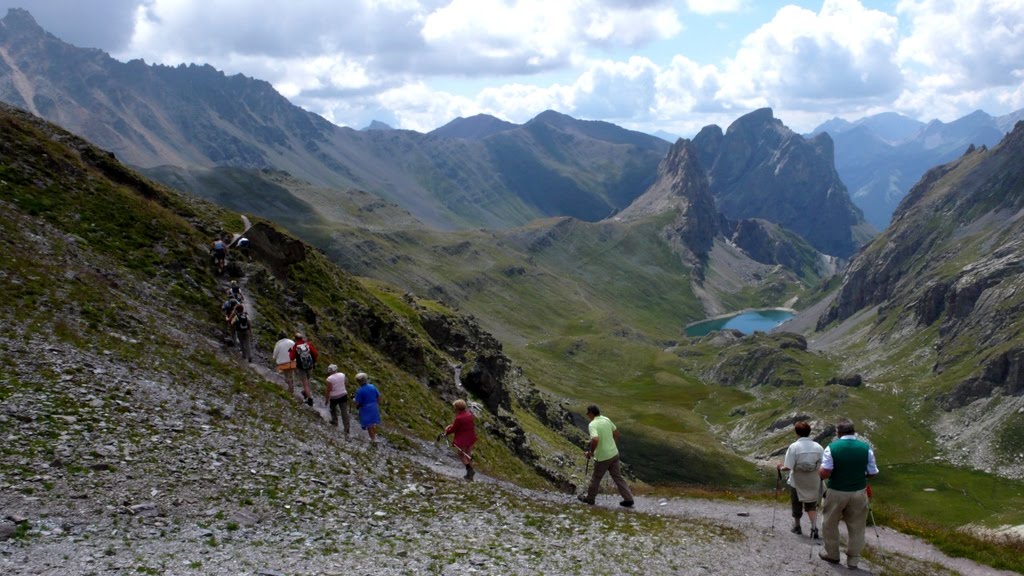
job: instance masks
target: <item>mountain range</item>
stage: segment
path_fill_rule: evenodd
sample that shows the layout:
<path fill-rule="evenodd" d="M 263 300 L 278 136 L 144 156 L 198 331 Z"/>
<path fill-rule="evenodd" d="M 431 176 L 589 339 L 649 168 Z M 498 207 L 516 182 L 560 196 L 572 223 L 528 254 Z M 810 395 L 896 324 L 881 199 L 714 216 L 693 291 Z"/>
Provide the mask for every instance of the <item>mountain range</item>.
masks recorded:
<path fill-rule="evenodd" d="M 1024 118 L 1024 109 L 996 118 L 979 110 L 947 124 L 935 119 L 925 123 L 894 113 L 882 113 L 851 122 L 835 118 L 817 127 L 809 136 L 828 133 L 835 142 L 836 171 L 849 189 L 854 203 L 862 210 L 867 221 L 880 231 L 889 225 L 893 213 L 901 200 L 928 169 L 956 159 L 970 146 L 994 146 L 1011 130 L 1016 121 Z"/>
<path fill-rule="evenodd" d="M 551 110 L 520 126 L 483 115 L 457 119 L 427 134 L 404 130 L 340 128 L 289 103 L 267 83 L 239 75 L 228 77 L 208 66 L 151 66 L 139 61 L 120 63 L 100 51 L 75 48 L 44 32 L 25 10 L 11 10 L 0 25 L 1 69 L 7 81 L 0 80 L 0 99 L 54 121 L 112 151 L 123 162 L 178 180 L 202 181 L 198 171 L 228 168 L 282 171 L 319 188 L 365 191 L 401 207 L 425 225 L 443 230 L 518 226 L 539 218 L 563 215 L 592 223 L 617 214 L 654 183 L 658 165 L 671 145 L 662 139 L 604 122 L 577 120 Z M 734 218 L 756 217 L 772 221 L 800 234 L 821 252 L 847 257 L 866 236 L 859 229 L 863 223 L 850 205 L 822 206 L 821 202 L 848 202 L 844 192 L 828 182 L 821 190 L 799 189 L 791 197 L 772 202 L 766 198 L 781 191 L 777 186 L 744 203 L 743 181 L 725 185 L 719 173 L 729 162 L 708 167 L 713 193 L 727 215 Z M 782 144 L 794 146 L 786 166 L 822 164 L 813 175 L 834 174 L 829 148 L 808 154 L 809 147 L 795 146 L 800 137 L 786 130 L 790 139 L 767 141 L 756 151 L 766 175 L 772 172 L 773 147 Z M 733 212 L 734 205 L 758 205 L 759 209 L 750 213 Z M 764 114 L 754 113 L 737 125 L 757 124 Z M 779 124 L 754 136 L 766 136 L 784 128 Z M 822 213 L 836 216 L 826 227 Z"/>

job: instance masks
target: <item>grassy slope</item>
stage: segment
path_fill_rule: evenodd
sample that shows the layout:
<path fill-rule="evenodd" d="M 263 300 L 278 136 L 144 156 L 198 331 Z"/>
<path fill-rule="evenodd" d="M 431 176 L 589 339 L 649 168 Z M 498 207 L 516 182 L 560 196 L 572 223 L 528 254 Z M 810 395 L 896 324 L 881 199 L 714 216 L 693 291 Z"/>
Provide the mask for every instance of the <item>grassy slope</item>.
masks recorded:
<path fill-rule="evenodd" d="M 204 340 L 221 337 L 223 320 L 217 311 L 221 292 L 208 268 L 207 241 L 216 230 L 241 230 L 239 216 L 153 185 L 129 171 L 108 156 L 60 132 L 7 114 L 0 116 L 4 142 L 0 152 L 0 185 L 3 191 L 0 221 L 5 249 L 0 252 L 0 279 L 5 297 L 1 313 L 7 326 L 32 334 L 50 335 L 96 353 L 115 354 L 143 373 L 146 365 L 174 366 L 182 382 L 199 381 L 211 373 L 223 381 L 256 383 L 259 379 L 236 364 L 221 348 L 201 345 Z M 369 291 L 314 250 L 306 250 L 307 257 L 283 278 L 274 277 L 258 264 L 250 267 L 247 289 L 259 308 L 255 335 L 257 350 L 270 350 L 278 331 L 295 329 L 297 318 L 307 318 L 305 327 L 319 347 L 324 360 L 371 373 L 386 393 L 385 429 L 431 440 L 451 417 L 451 409 L 425 382 L 450 378 L 449 374 L 436 374 L 438 363 L 427 363 L 414 372 L 399 367 L 379 346 L 349 332 L 340 318 L 353 306 L 424 350 L 428 358 L 444 358 L 418 332 L 394 300 L 374 296 L 384 289 Z M 479 447 L 484 471 L 536 487 L 546 483 L 490 433 L 482 433 Z M 548 431 L 543 439 L 557 451 L 568 451 L 567 441 Z M 276 386 L 259 386 L 250 393 L 282 395 Z M 19 386 L 18 366 L 8 365 L 3 371 Z M 494 418 L 483 413 L 481 433 Z M 69 140 L 78 150 L 65 147 Z M 401 436 L 389 434 L 399 444 Z"/>

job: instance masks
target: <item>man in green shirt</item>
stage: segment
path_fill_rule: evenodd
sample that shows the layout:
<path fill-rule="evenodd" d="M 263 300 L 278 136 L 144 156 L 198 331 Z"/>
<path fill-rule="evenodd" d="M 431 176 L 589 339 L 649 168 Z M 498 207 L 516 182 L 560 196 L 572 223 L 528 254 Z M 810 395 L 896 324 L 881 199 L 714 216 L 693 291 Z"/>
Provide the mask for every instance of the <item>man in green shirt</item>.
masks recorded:
<path fill-rule="evenodd" d="M 857 437 L 851 420 L 843 418 L 836 422 L 836 439 L 825 450 L 819 472 L 820 477 L 828 482 L 823 508 L 824 519 L 821 530 L 825 549 L 818 554 L 821 559 L 837 565 L 840 561 L 839 538 L 839 521 L 845 522 L 848 531 L 847 566 L 852 569 L 857 567 L 864 544 L 864 535 L 869 508 L 867 492 L 867 479 L 879 473 L 873 451 L 867 443 Z"/>
<path fill-rule="evenodd" d="M 617 443 L 619 436 L 617 428 L 613 422 L 605 416 L 601 416 L 599 408 L 595 405 L 589 405 L 586 415 L 590 422 L 588 428 L 590 436 L 590 442 L 585 456 L 589 459 L 593 457 L 595 461 L 593 473 L 586 496 L 582 495 L 577 497 L 580 501 L 593 505 L 602 479 L 605 473 L 609 472 L 623 500 L 619 502 L 621 506 L 630 507 L 634 505 L 633 496 L 622 474 L 621 470 Z"/>

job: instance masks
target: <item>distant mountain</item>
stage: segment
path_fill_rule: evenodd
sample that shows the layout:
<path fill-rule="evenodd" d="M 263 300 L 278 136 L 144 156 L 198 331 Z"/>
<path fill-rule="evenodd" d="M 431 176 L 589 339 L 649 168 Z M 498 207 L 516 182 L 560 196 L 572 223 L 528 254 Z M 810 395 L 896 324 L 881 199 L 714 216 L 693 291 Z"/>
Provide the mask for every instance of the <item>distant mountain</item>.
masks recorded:
<path fill-rule="evenodd" d="M 403 208 L 428 225 L 444 230 L 473 227 L 502 228 L 557 214 L 595 221 L 624 208 L 654 180 L 657 165 L 669 145 L 660 139 L 602 122 L 585 122 L 552 112 L 542 114 L 524 126 L 502 125 L 508 131 L 475 130 L 475 139 L 442 137 L 444 132 L 426 135 L 406 130 L 372 129 L 361 131 L 338 127 L 291 104 L 268 83 L 239 75 L 228 77 L 209 66 L 150 66 L 141 61 L 122 63 L 97 50 L 81 49 L 65 44 L 39 27 L 27 11 L 12 9 L 0 24 L 0 100 L 33 112 L 97 143 L 131 165 L 146 168 L 168 165 L 194 170 L 228 166 L 242 169 L 283 171 L 318 188 L 361 189 Z M 469 120 L 465 127 L 483 124 Z"/>
<path fill-rule="evenodd" d="M 720 211 L 731 219 L 759 218 L 776 223 L 798 234 L 821 253 L 847 258 L 873 233 L 866 224 L 860 211 L 851 201 L 833 163 L 832 141 L 826 133 L 808 140 L 790 130 L 766 108 L 752 112 L 734 121 L 725 133 L 716 125 L 705 127 L 693 140 L 700 162 L 708 170 L 711 192 Z"/>
<path fill-rule="evenodd" d="M 441 138 L 458 138 L 474 140 L 478 140 L 497 133 L 515 129 L 518 125 L 484 114 L 480 114 L 469 118 L 459 117 L 427 134 Z"/>
<path fill-rule="evenodd" d="M 652 133 L 652 135 L 671 143 L 675 143 L 681 137 L 677 135 L 663 130 L 659 130 Z"/>
<path fill-rule="evenodd" d="M 810 133 L 809 138 L 824 132 L 828 132 L 834 138 L 839 134 L 861 127 L 865 127 L 882 140 L 891 143 L 897 143 L 913 136 L 926 125 L 921 122 L 899 114 L 890 112 L 877 114 L 852 122 L 838 118 L 834 118 L 820 125 Z"/>
<path fill-rule="evenodd" d="M 972 422 L 968 430 L 956 425 L 943 445 L 958 457 L 982 468 L 997 467 L 1020 451 L 1015 448 L 1000 458 L 998 437 L 1019 437 L 1018 407 L 1024 411 L 1024 333 L 1020 324 L 1024 314 L 1024 222 L 1020 217 L 1024 202 L 1024 122 L 992 149 L 972 148 L 955 161 L 929 170 L 901 202 L 888 229 L 858 254 L 844 273 L 838 295 L 818 323 L 818 330 L 842 334 L 854 325 L 847 345 L 858 351 L 851 359 L 852 368 L 879 374 L 911 357 L 915 372 L 895 375 L 894 382 L 909 380 L 927 384 L 921 395 L 938 408 L 959 411 Z M 1006 449 L 1017 445 L 1015 440 L 1002 446 Z M 975 447 L 982 444 L 990 447 L 978 452 Z"/>
<path fill-rule="evenodd" d="M 947 124 L 935 119 L 927 124 L 893 113 L 879 114 L 851 122 L 835 118 L 817 127 L 811 134 L 829 133 L 835 142 L 836 169 L 849 190 L 854 203 L 862 210 L 867 221 L 880 230 L 888 226 L 894 209 L 910 188 L 930 168 L 951 161 L 963 153 L 970 145 L 991 146 L 998 142 L 1016 120 L 1024 117 L 1024 110 L 998 118 L 977 111 Z"/>
<path fill-rule="evenodd" d="M 371 130 L 393 130 L 394 128 L 388 124 L 377 120 L 373 120 L 369 125 L 363 128 L 364 131 Z"/>

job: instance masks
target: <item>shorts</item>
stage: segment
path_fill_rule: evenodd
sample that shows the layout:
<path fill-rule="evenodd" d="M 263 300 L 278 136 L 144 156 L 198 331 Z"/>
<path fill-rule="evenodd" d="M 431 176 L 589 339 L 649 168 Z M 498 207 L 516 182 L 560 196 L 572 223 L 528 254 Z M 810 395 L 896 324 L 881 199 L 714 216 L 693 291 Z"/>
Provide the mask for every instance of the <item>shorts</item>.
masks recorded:
<path fill-rule="evenodd" d="M 277 371 L 282 373 L 287 371 L 291 371 L 296 369 L 296 361 L 289 361 L 291 362 L 282 363 L 277 365 Z"/>

